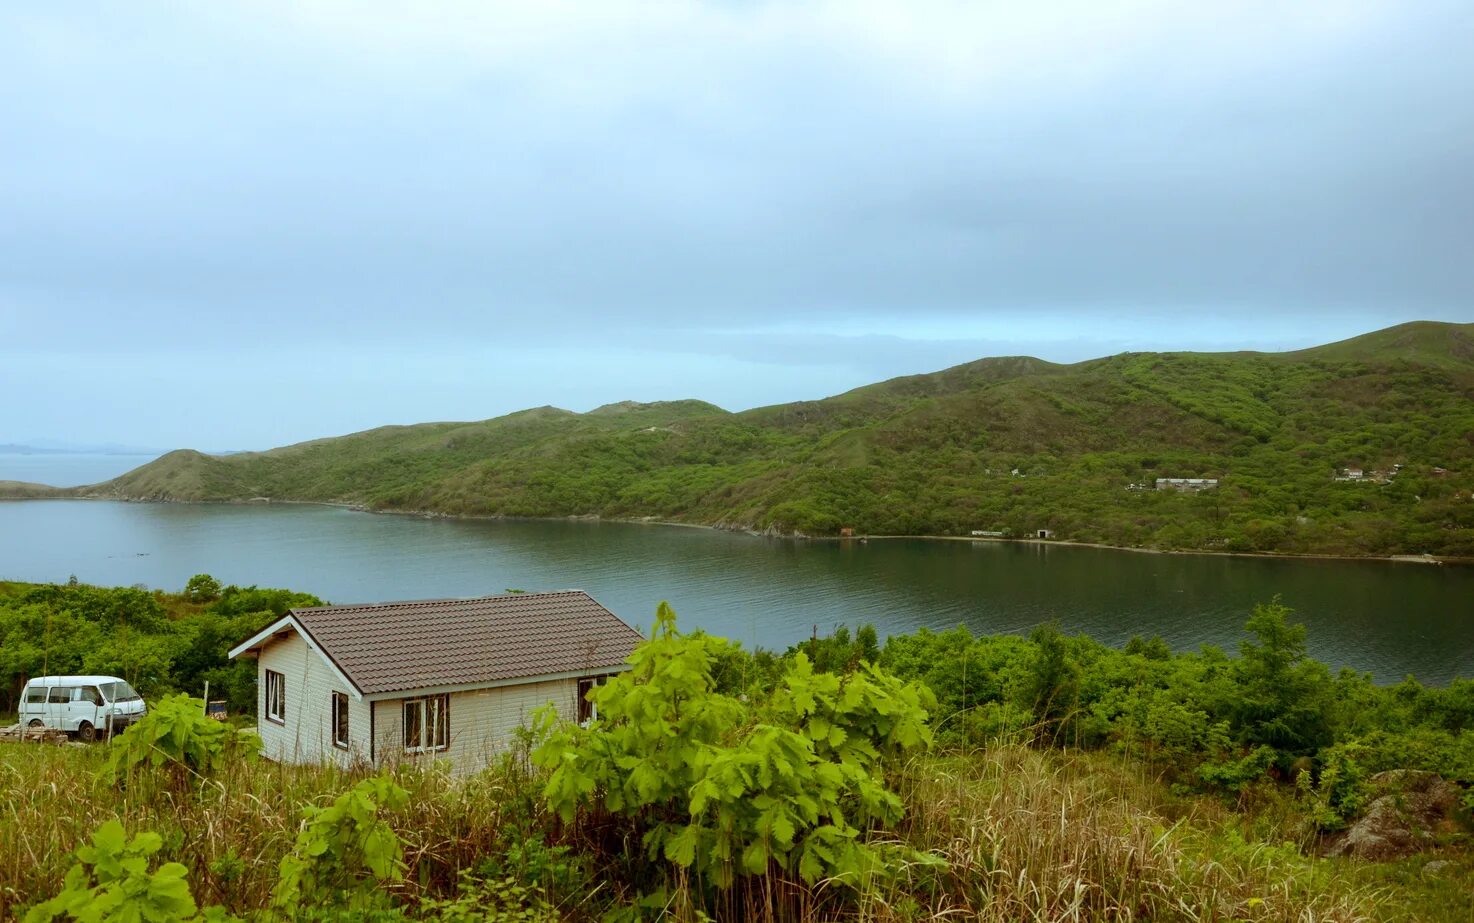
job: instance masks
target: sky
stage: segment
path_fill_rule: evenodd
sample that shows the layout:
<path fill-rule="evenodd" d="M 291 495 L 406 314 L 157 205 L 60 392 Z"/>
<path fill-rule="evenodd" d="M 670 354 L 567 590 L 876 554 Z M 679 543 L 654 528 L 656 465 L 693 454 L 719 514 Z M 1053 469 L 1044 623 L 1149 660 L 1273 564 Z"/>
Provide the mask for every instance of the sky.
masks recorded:
<path fill-rule="evenodd" d="M 216 450 L 262 448 L 389 423 L 480 419 L 547 403 L 581 412 L 610 401 L 700 398 L 733 410 L 824 395 L 996 354 L 1074 361 L 1133 349 L 1297 349 L 1416 319 L 1474 321 L 1474 7 L 1466 0 L 994 2 L 438 2 L 211 2 L 0 5 L 0 443 L 48 440 Z"/>

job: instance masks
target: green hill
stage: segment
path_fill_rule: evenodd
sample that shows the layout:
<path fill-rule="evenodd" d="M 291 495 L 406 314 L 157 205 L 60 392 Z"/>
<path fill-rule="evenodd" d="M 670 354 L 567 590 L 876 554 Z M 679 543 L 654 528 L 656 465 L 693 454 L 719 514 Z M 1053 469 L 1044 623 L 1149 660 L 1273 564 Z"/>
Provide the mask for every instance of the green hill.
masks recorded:
<path fill-rule="evenodd" d="M 984 359 L 935 373 L 898 378 L 827 398 L 730 413 L 698 401 L 611 404 L 581 415 L 547 406 L 480 422 L 388 427 L 256 453 L 214 457 L 188 451 L 175 452 L 112 481 L 73 492 L 85 496 L 170 500 L 302 500 L 469 515 L 643 517 L 783 532 L 965 535 L 976 529 L 1032 535 L 1045 528 L 1061 539 L 1145 547 L 1298 553 L 1474 555 L 1474 325 L 1419 322 L 1292 353 L 1130 353 L 1064 366 L 1026 357 Z M 1195 495 L 1150 489 L 1155 478 L 1215 477 L 1221 486 Z M 1333 479 L 1344 467 L 1367 471 L 1360 482 Z"/>

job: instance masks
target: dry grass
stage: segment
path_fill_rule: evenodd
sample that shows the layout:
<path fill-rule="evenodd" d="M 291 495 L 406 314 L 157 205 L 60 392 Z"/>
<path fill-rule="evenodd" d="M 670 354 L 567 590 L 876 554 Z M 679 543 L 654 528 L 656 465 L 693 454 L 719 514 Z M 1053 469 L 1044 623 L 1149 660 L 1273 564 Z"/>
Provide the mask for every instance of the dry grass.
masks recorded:
<path fill-rule="evenodd" d="M 1004 746 L 969 755 L 917 761 L 908 774 L 904 797 L 913 810 L 903 838 L 938 852 L 949 863 L 924 914 L 990 921 L 1167 920 L 1200 921 L 1358 921 L 1379 919 L 1382 896 L 1289 847 L 1247 843 L 1231 828 L 1221 827 L 1211 806 L 1168 821 L 1167 795 L 1159 784 L 1107 759 Z M 903 893 L 898 915 L 906 916 L 917 889 Z"/>
<path fill-rule="evenodd" d="M 1327 923 L 1394 919 L 1459 919 L 1417 904 L 1417 881 L 1404 885 L 1349 864 L 1309 858 L 1293 847 L 1245 839 L 1246 820 L 1211 802 L 1174 799 L 1161 785 L 1126 764 L 1104 757 L 999 745 L 969 754 L 932 755 L 915 760 L 895 779 L 909 809 L 895 842 L 945 859 L 946 867 L 902 863 L 893 878 L 861 901 L 825 885 L 811 889 L 775 874 L 703 903 L 699 889 L 674 879 L 670 910 L 677 919 L 695 919 L 698 907 L 722 919 L 974 920 L 979 921 L 1267 921 Z M 188 864 L 197 898 L 242 913 L 263 906 L 297 830 L 301 806 L 327 802 L 356 781 L 355 775 L 326 768 L 296 768 L 264 763 L 240 765 L 190 795 L 118 791 L 96 778 L 102 749 L 11 745 L 0 747 L 0 919 L 59 889 L 71 851 L 104 820 L 119 816 L 129 830 L 155 829 L 165 836 L 164 857 Z M 399 783 L 412 792 L 412 808 L 390 819 L 404 841 L 412 871 L 403 889 L 410 905 L 421 893 L 447 894 L 458 873 L 528 838 L 570 836 L 536 807 L 536 783 L 511 763 L 462 782 L 436 772 L 395 770 Z M 567 917 L 594 919 L 618 897 L 633 898 L 622 872 L 634 860 L 580 838 L 593 878 L 580 894 L 551 894 Z"/>
<path fill-rule="evenodd" d="M 264 761 L 237 766 L 193 792 L 183 794 L 140 786 L 119 791 L 97 777 L 104 760 L 102 747 L 0 746 L 0 919 L 6 919 L 18 908 L 56 892 L 69 865 L 68 855 L 107 819 L 120 818 L 129 831 L 156 830 L 166 839 L 161 858 L 189 865 L 194 893 L 202 903 L 221 903 L 237 913 L 264 906 L 277 879 L 278 864 L 296 838 L 303 806 L 328 803 L 362 776 L 328 767 L 290 767 Z M 528 823 L 539 823 L 527 778 L 514 770 L 491 771 L 463 785 L 442 772 L 405 769 L 396 772 L 396 780 L 411 792 L 411 808 L 391 819 L 405 846 L 407 859 L 416 871 L 404 885 L 408 898 L 425 889 L 449 891 L 460 869 L 471 868 L 485 856 L 500 854 Z"/>

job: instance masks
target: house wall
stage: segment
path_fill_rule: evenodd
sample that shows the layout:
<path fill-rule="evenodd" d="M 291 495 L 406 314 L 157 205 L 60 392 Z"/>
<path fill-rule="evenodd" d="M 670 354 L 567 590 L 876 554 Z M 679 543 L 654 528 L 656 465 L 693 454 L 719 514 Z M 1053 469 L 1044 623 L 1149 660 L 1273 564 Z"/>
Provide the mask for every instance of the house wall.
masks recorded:
<path fill-rule="evenodd" d="M 576 716 L 577 679 L 565 679 L 449 694 L 449 747 L 446 751 L 418 754 L 405 753 L 403 738 L 403 699 L 374 701 L 375 756 L 380 765 L 399 762 L 447 760 L 456 774 L 471 773 L 483 768 L 509 749 L 516 729 L 530 724 L 532 712 L 550 702 L 554 703 L 561 717 L 572 721 Z"/>
<path fill-rule="evenodd" d="M 354 698 L 349 689 L 320 655 L 312 650 L 299 634 L 293 632 L 285 638 L 267 643 L 258 658 L 258 731 L 264 744 L 263 751 L 266 756 L 282 762 L 305 764 L 332 762 L 345 766 L 370 760 L 370 703 Z M 266 717 L 266 691 L 265 672 L 268 668 L 285 675 L 285 723 L 279 724 Z M 331 695 L 335 691 L 349 694 L 349 749 L 345 750 L 332 744 Z"/>

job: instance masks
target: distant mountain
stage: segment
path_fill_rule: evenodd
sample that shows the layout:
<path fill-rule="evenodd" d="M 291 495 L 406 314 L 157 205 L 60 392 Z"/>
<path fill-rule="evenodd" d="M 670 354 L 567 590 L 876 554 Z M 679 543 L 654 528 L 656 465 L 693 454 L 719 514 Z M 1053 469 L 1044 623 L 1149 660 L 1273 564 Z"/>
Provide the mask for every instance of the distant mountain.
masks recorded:
<path fill-rule="evenodd" d="M 162 454 L 163 450 L 146 448 L 113 443 L 96 444 L 76 443 L 58 440 L 30 440 L 24 443 L 0 443 L 0 453 L 9 454 L 50 454 L 155 455 Z"/>
<path fill-rule="evenodd" d="M 1474 555 L 1474 325 L 1418 322 L 1315 348 L 1287 353 L 1129 353 L 1063 366 L 1023 356 L 985 359 L 929 374 L 893 379 L 828 398 L 730 413 L 704 402 L 616 403 L 581 415 L 548 406 L 479 422 L 395 426 L 226 458 L 180 449 L 109 482 L 69 492 L 86 496 L 163 500 L 299 500 L 347 503 L 377 509 L 478 515 L 649 518 L 779 532 L 966 535 L 975 530 L 1142 547 L 1309 553 Z M 1219 486 L 1196 493 L 1154 489 L 1156 478 L 1216 478 Z"/>

